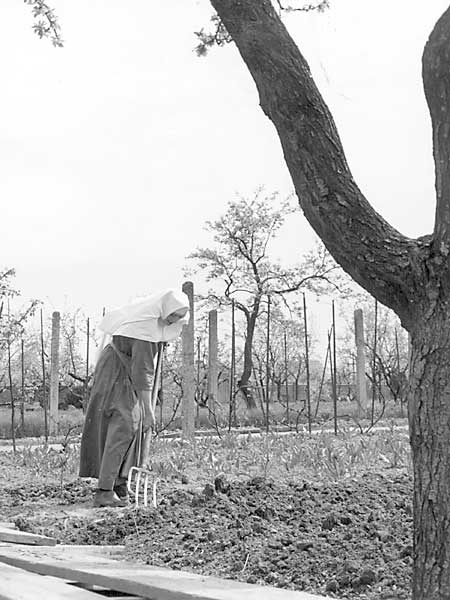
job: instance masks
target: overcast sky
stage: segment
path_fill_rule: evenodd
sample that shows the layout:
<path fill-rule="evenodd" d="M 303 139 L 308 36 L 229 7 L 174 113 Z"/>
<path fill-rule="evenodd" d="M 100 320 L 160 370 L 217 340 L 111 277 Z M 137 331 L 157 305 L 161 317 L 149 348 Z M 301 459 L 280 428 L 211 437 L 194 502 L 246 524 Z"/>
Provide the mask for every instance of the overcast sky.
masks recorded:
<path fill-rule="evenodd" d="M 25 295 L 45 299 L 50 307 L 81 306 L 94 316 L 104 306 L 116 306 L 136 295 L 179 284 L 185 256 L 199 244 L 208 244 L 208 237 L 202 230 L 203 223 L 220 215 L 236 191 L 248 196 L 261 184 L 286 196 L 293 190 L 274 128 L 259 108 L 255 87 L 234 46 L 213 50 L 207 58 L 196 57 L 194 32 L 207 24 L 212 11 L 207 0 L 48 0 L 60 18 L 65 46 L 58 50 L 31 32 L 31 13 L 21 0 L 2 0 L 1 72 L 0 193 L 2 200 L 0 227 L 1 265 L 17 268 L 17 284 Z M 334 115 L 356 180 L 376 209 L 405 235 L 416 236 L 429 232 L 433 225 L 434 189 L 430 123 L 421 82 L 421 51 L 434 23 L 448 5 L 448 0 L 435 0 L 429 3 L 407 0 L 331 0 L 332 9 L 322 14 L 291 14 L 285 22 L 310 63 L 317 82 Z M 293 260 L 312 245 L 315 236 L 301 215 L 293 217 L 276 248 L 281 257 Z"/>

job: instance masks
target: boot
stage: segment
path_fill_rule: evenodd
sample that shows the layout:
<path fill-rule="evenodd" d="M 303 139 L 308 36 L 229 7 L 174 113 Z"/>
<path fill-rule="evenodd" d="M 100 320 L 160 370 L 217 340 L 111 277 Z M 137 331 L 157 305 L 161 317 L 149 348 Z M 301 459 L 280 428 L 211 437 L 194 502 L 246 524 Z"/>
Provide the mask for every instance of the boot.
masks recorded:
<path fill-rule="evenodd" d="M 112 490 L 104 490 L 98 489 L 95 493 L 93 504 L 94 507 L 113 507 L 111 508 L 119 507 L 123 507 L 127 506 L 127 502 L 119 498 L 116 493 Z"/>
<path fill-rule="evenodd" d="M 115 493 L 121 500 L 128 501 L 128 495 L 127 482 L 123 482 L 123 481 L 120 482 L 116 481 L 113 490 Z"/>

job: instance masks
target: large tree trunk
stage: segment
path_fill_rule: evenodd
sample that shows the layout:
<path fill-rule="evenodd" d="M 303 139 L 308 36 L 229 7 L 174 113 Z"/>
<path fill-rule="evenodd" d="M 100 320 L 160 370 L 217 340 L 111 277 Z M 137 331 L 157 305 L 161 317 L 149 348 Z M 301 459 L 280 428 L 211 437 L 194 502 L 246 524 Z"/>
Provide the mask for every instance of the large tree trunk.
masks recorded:
<path fill-rule="evenodd" d="M 261 107 L 276 127 L 301 208 L 310 223 L 339 264 L 363 287 L 381 302 L 395 311 L 410 334 L 412 342 L 409 399 L 410 430 L 414 469 L 414 535 L 413 600 L 450 600 L 450 259 L 450 8 L 439 20 L 426 46 L 423 59 L 423 79 L 433 127 L 433 142 L 436 171 L 436 220 L 433 234 L 416 240 L 405 237 L 385 221 L 369 204 L 353 180 L 333 119 L 313 80 L 308 66 L 277 14 L 270 0 L 210 0 L 233 39 L 257 86 Z"/>
<path fill-rule="evenodd" d="M 409 403 L 410 438 L 413 458 L 414 474 L 414 545 L 413 598 L 417 600 L 448 600 L 450 596 L 450 317 L 448 306 L 445 302 L 430 315 L 423 315 L 411 336 L 410 394 Z"/>

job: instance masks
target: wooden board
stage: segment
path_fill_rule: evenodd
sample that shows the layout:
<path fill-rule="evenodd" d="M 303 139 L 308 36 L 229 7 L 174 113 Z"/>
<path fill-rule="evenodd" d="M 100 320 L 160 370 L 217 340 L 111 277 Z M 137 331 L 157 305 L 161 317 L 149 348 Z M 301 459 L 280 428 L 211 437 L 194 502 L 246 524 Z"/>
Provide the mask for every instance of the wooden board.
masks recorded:
<path fill-rule="evenodd" d="M 0 526 L 0 542 L 4 542 L 22 544 L 37 546 L 56 546 L 56 541 L 55 539 L 18 530 L 14 530 L 8 527 Z"/>
<path fill-rule="evenodd" d="M 125 596 L 119 592 L 115 591 L 112 592 L 110 588 L 106 588 L 94 585 L 65 581 L 70 585 L 78 588 L 85 589 L 96 593 L 96 600 L 101 600 L 101 597 L 112 598 L 115 600 L 147 600 L 140 597 L 127 595 Z M 36 577 L 45 577 L 45 576 L 33 574 Z M 59 579 L 60 582 L 65 580 Z"/>
<path fill-rule="evenodd" d="M 59 546 L 55 548 L 35 548 L 12 546 L 0 548 L 0 561 L 32 572 L 110 588 L 128 594 L 156 600 L 324 600 L 324 597 L 266 586 L 254 585 L 161 568 L 141 565 L 115 560 L 98 552 L 91 552 L 91 547 L 75 546 Z"/>
<path fill-rule="evenodd" d="M 41 576 L 0 562 L 0 600 L 35 600 L 40 598 L 43 600 L 99 600 L 98 594 L 69 585 L 57 578 Z"/>
<path fill-rule="evenodd" d="M 71 586 L 97 593 L 96 600 L 100 600 L 99 597 L 113 598 L 115 600 L 142 600 L 142 597 L 133 596 L 127 595 L 126 596 L 117 591 L 113 591 L 109 588 L 105 588 L 101 586 L 93 585 L 85 583 L 81 583 L 63 579 L 59 577 L 57 580 Z M 33 574 L 34 577 L 39 577 L 43 578 L 48 577 L 43 575 Z M 25 570 L 21 569 L 19 570 L 22 572 Z M 2 564 L 0 561 L 0 569 Z"/>

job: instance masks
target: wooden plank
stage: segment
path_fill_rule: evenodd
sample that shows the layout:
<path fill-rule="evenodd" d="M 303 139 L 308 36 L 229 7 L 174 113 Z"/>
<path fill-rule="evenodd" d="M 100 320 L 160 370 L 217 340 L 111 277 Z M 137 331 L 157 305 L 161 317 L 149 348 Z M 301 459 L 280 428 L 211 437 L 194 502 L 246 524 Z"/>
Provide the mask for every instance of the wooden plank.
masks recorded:
<path fill-rule="evenodd" d="M 95 585 L 84 583 L 76 582 L 58 577 L 58 581 L 63 582 L 68 585 L 72 586 L 93 592 L 99 595 L 116 600 L 146 600 L 141 597 L 126 595 L 122 595 L 122 593 L 115 590 L 111 590 L 111 588 L 107 588 Z M 46 577 L 37 574 L 33 574 L 34 576 L 41 577 Z M 0 561 L 0 569 L 2 563 Z"/>
<path fill-rule="evenodd" d="M 82 589 L 86 589 L 99 595 L 109 598 L 113 598 L 113 600 L 147 600 L 140 597 L 134 596 L 125 595 L 127 596 L 121 595 L 121 592 L 113 591 L 116 593 L 112 594 L 111 588 L 106 588 L 94 585 L 86 584 L 75 582 L 69 582 L 68 580 L 64 580 L 60 579 L 60 581 L 65 581 L 70 585 L 75 586 Z"/>
<path fill-rule="evenodd" d="M 0 541 L 3 542 L 22 544 L 37 546 L 56 546 L 56 540 L 52 538 L 12 529 L 0 526 Z"/>
<path fill-rule="evenodd" d="M 57 578 L 38 575 L 0 562 L 0 600 L 35 600 L 38 598 L 45 600 L 98 600 L 99 596 L 96 593 L 74 587 L 66 584 Z"/>
<path fill-rule="evenodd" d="M 130 595 L 158 600 L 314 600 L 325 600 L 326 597 L 266 586 L 253 585 L 229 580 L 225 580 L 191 573 L 129 563 L 112 559 L 99 553 L 90 553 L 90 547 L 72 547 L 40 548 L 14 547 L 0 547 L 0 561 L 37 573 L 105 587 Z"/>

